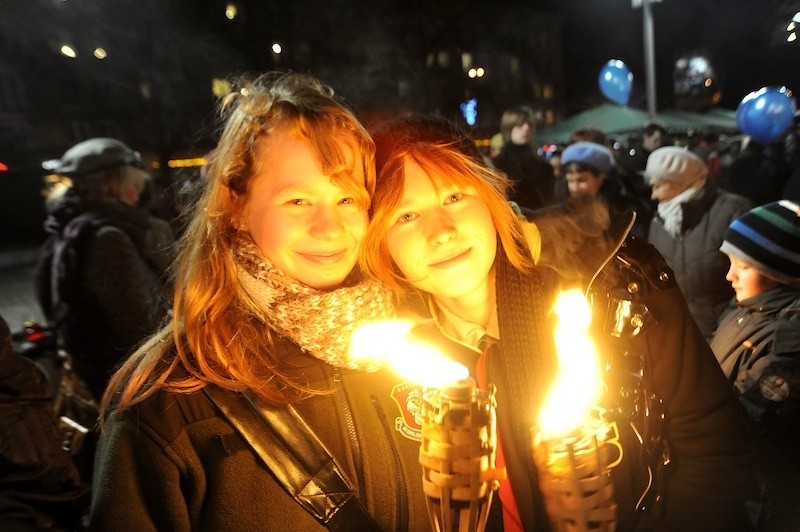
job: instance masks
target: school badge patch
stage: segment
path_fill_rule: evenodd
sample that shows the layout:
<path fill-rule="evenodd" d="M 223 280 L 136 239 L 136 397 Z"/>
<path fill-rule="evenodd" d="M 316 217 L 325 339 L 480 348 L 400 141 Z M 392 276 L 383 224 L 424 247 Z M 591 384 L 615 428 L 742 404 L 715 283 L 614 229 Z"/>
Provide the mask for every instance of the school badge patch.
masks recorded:
<path fill-rule="evenodd" d="M 423 419 L 422 414 L 422 389 L 420 385 L 410 382 L 406 382 L 394 386 L 391 392 L 391 396 L 400 411 L 401 416 L 395 418 L 395 424 L 394 428 L 405 437 L 414 441 L 421 442 L 421 427 Z"/>

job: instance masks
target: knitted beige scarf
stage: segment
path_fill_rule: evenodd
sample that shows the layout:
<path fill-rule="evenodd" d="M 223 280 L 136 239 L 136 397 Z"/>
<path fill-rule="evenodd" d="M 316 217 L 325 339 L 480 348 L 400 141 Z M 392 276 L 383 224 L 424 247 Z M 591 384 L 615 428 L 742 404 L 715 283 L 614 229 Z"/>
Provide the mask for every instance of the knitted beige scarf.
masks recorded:
<path fill-rule="evenodd" d="M 275 331 L 293 341 L 305 351 L 317 358 L 335 367 L 373 371 L 380 369 L 380 364 L 371 360 L 353 359 L 349 354 L 350 341 L 353 332 L 360 324 L 392 319 L 394 315 L 391 292 L 380 282 L 369 280 L 361 280 L 330 291 L 322 291 L 311 288 L 287 276 L 264 257 L 249 236 L 242 235 L 235 239 L 233 248 L 240 283 L 251 300 L 245 302 L 253 313 L 265 320 Z"/>

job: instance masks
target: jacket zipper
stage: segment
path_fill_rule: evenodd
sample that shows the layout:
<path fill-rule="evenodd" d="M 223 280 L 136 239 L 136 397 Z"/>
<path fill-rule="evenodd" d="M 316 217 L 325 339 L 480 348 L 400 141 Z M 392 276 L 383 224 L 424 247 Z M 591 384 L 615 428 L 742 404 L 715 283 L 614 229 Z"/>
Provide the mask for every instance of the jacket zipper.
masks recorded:
<path fill-rule="evenodd" d="M 404 479 L 400 465 L 399 454 L 394 440 L 392 437 L 387 419 L 384 411 L 375 395 L 370 395 L 370 398 L 379 417 L 391 452 L 394 473 L 397 484 L 397 517 L 396 524 L 394 528 L 395 531 L 408 531 L 408 502 Z"/>
<path fill-rule="evenodd" d="M 342 382 L 341 373 L 339 368 L 333 367 L 333 379 L 336 384 L 336 394 L 339 398 L 342 407 L 344 418 L 354 457 L 354 464 L 358 485 L 359 497 L 366 508 L 367 503 L 363 469 L 363 459 L 361 451 L 361 447 L 358 440 L 352 414 L 346 394 Z"/>
<path fill-rule="evenodd" d="M 635 212 L 633 212 L 624 231 L 622 233 L 617 240 L 614 246 L 610 252 L 606 254 L 605 260 L 595 270 L 595 272 L 588 283 L 584 293 L 588 295 L 590 292 L 592 286 L 602 270 L 612 260 L 624 243 L 631 231 L 635 222 L 637 216 Z"/>

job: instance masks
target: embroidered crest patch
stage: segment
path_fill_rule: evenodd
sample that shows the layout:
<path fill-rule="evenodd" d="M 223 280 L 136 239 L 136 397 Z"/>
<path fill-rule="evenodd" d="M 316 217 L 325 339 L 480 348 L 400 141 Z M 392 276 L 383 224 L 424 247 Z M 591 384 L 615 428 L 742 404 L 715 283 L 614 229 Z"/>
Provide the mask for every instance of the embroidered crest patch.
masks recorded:
<path fill-rule="evenodd" d="M 767 376 L 763 376 L 759 381 L 759 385 L 762 396 L 766 399 L 772 401 L 783 401 L 788 398 L 790 391 L 788 382 L 783 378 L 777 375 L 769 375 Z"/>
<path fill-rule="evenodd" d="M 401 416 L 395 418 L 394 428 L 405 437 L 412 440 L 421 442 L 421 427 L 423 419 L 421 410 L 422 408 L 422 389 L 420 385 L 410 382 L 406 382 L 394 386 L 390 395 L 399 409 Z"/>

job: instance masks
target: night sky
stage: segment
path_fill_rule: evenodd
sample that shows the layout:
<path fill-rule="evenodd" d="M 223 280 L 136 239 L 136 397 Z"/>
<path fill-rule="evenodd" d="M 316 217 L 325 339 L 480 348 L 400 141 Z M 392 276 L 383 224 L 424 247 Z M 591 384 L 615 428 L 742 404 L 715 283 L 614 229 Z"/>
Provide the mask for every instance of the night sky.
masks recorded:
<path fill-rule="evenodd" d="M 225 0 L 199 0 L 176 3 L 182 7 L 170 8 L 170 3 L 157 0 L 113 0 L 109 2 L 64 0 L 91 18 L 79 21 L 57 18 L 51 22 L 64 28 L 44 29 L 42 18 L 26 11 L 36 5 L 50 10 L 62 0 L 1 0 L 3 38 L 37 50 L 42 36 L 50 40 L 67 36 L 72 30 L 84 36 L 109 32 L 128 39 L 124 54 L 132 57 L 144 50 L 159 50 L 163 44 L 183 42 L 196 49 L 200 58 L 222 53 L 231 44 L 246 52 L 291 32 L 302 32 L 314 48 L 314 53 L 337 53 L 341 55 L 345 48 L 362 51 L 345 53 L 352 62 L 411 50 L 413 40 L 430 39 L 425 30 L 446 31 L 446 22 L 457 19 L 467 10 L 480 13 L 481 9 L 501 6 L 511 10 L 520 7 L 557 14 L 564 18 L 563 49 L 567 111 L 577 111 L 592 105 L 588 100 L 598 95 L 597 76 L 602 65 L 610 59 L 622 59 L 635 75 L 631 106 L 644 108 L 645 88 L 641 8 L 633 9 L 629 0 L 439 0 L 432 2 L 417 0 L 303 0 L 286 1 L 238 0 L 247 6 L 251 21 L 258 20 L 256 30 L 238 36 L 240 42 L 226 43 L 219 30 L 229 22 L 223 19 Z M 766 85 L 783 85 L 800 92 L 800 42 L 785 44 L 786 26 L 792 14 L 800 8 L 800 0 L 664 0 L 653 5 L 655 28 L 659 108 L 669 107 L 672 94 L 672 74 L 675 60 L 686 53 L 697 52 L 708 54 L 723 92 L 722 107 L 735 108 L 743 96 Z M 147 29 L 168 19 L 174 20 L 170 36 L 160 29 L 144 36 L 130 21 L 142 18 Z M 388 27 L 399 28 L 405 42 L 387 41 Z M 356 86 L 377 82 L 366 78 L 367 69 L 351 82 Z M 208 27 L 208 13 L 219 13 L 217 27 Z M 375 88 L 366 87 L 367 95 Z M 496 37 L 481 35 L 481 39 Z"/>
<path fill-rule="evenodd" d="M 745 95 L 764 86 L 785 85 L 797 93 L 800 89 L 800 41 L 786 43 L 786 27 L 793 13 L 800 9 L 800 2 L 765 0 L 665 0 L 652 6 L 654 20 L 657 90 L 660 107 L 672 96 L 672 76 L 675 60 L 685 54 L 696 52 L 706 54 L 717 74 L 717 80 L 723 91 L 722 107 L 734 109 Z M 542 4 L 544 9 L 558 11 L 564 18 L 564 59 L 568 101 L 574 106 L 597 91 L 597 73 L 608 59 L 619 59 L 626 63 L 634 75 L 634 85 L 631 106 L 645 108 L 645 82 L 642 8 L 632 9 L 630 0 L 553 0 Z"/>
<path fill-rule="evenodd" d="M 424 59 L 450 37 L 460 39 L 458 20 L 466 14 L 476 15 L 466 37 L 468 41 L 500 42 L 508 35 L 481 32 L 480 17 L 484 10 L 527 8 L 521 17 L 530 16 L 530 10 L 559 15 L 563 19 L 564 115 L 568 116 L 603 102 L 597 80 L 600 69 L 610 58 L 625 61 L 635 77 L 630 106 L 646 109 L 641 9 L 633 9 L 629 0 L 237 0 L 246 6 L 244 18 L 230 22 L 223 16 L 226 0 L 0 0 L 0 71 L 16 73 L 0 85 L 0 108 L 11 121 L 4 124 L 0 160 L 16 164 L 25 174 L 6 173 L 0 180 L 0 197 L 22 198 L 21 188 L 7 196 L 2 187 L 30 178 L 31 203 L 42 204 L 36 185 L 41 176 L 41 160 L 57 157 L 78 138 L 98 131 L 74 129 L 75 124 L 118 127 L 109 134 L 126 139 L 142 151 L 164 158 L 183 154 L 194 155 L 208 149 L 214 98 L 209 89 L 209 77 L 225 77 L 244 69 L 267 70 L 277 68 L 310 69 L 358 107 L 368 100 L 390 114 L 392 105 L 415 104 L 429 111 L 430 75 Z M 672 107 L 674 60 L 693 51 L 708 55 L 723 93 L 720 106 L 734 110 L 745 95 L 764 86 L 781 86 L 800 92 L 800 42 L 785 44 L 787 22 L 800 7 L 800 0 L 666 0 L 654 5 L 659 110 Z M 292 51 L 294 64 L 273 62 L 266 51 L 272 41 L 300 35 L 303 45 Z M 18 229 L 27 214 L 31 226 L 41 231 L 35 210 L 20 201 L 17 211 L 1 210 L 13 223 L 0 223 L 16 236 L 25 234 Z M 82 55 L 73 61 L 58 54 L 61 41 L 76 41 Z M 99 63 L 90 56 L 97 43 L 109 47 L 109 58 Z M 398 102 L 398 79 L 401 74 L 411 88 L 405 102 Z M 0 243 L 9 236 L 0 232 Z"/>

